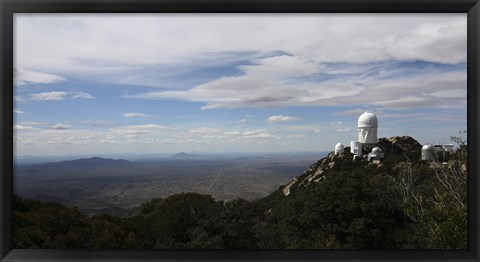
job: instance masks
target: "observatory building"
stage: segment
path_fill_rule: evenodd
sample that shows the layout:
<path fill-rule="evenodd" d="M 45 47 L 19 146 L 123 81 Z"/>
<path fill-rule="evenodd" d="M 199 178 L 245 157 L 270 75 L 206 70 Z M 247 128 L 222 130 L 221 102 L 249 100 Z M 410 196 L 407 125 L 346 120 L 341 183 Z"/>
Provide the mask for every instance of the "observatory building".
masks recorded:
<path fill-rule="evenodd" d="M 433 160 L 434 158 L 434 152 L 435 154 L 434 146 L 430 144 L 427 144 L 422 147 L 421 158 L 423 160 Z"/>
<path fill-rule="evenodd" d="M 350 152 L 355 155 L 357 156 L 361 156 L 362 154 L 362 146 L 360 142 L 356 141 L 351 141 L 350 146 Z"/>
<path fill-rule="evenodd" d="M 337 155 L 342 156 L 344 152 L 344 145 L 340 143 L 337 143 L 335 146 L 335 155 Z"/>
<path fill-rule="evenodd" d="M 424 160 L 433 160 L 437 158 L 438 158 L 443 161 L 447 160 L 449 156 L 449 153 L 453 152 L 453 149 L 454 145 L 452 144 L 439 144 L 437 145 L 427 144 L 422 147 L 421 159 Z"/>
<path fill-rule="evenodd" d="M 383 160 L 384 158 L 384 154 L 380 148 L 378 147 L 374 147 L 371 152 L 371 153 L 368 154 L 368 161 L 377 160 Z"/>
<path fill-rule="evenodd" d="M 377 134 L 378 122 L 377 118 L 375 114 L 368 112 L 364 112 L 358 119 L 358 141 L 361 143 L 377 143 Z"/>

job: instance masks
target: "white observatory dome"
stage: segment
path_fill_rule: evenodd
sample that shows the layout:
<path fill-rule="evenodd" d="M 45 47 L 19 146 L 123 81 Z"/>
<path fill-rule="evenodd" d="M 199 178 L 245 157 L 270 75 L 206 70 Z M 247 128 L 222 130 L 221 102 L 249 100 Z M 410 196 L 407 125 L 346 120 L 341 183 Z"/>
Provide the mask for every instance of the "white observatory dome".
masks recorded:
<path fill-rule="evenodd" d="M 358 141 L 361 143 L 377 143 L 377 134 L 378 120 L 375 114 L 368 112 L 364 112 L 358 119 Z"/>
<path fill-rule="evenodd" d="M 379 147 L 375 147 L 372 149 L 372 153 L 377 154 L 383 153 L 382 152 L 382 151 Z"/>
<path fill-rule="evenodd" d="M 344 151 L 344 145 L 340 143 L 337 143 L 335 146 L 335 150 L 334 150 L 336 155 L 343 155 Z"/>
<path fill-rule="evenodd" d="M 371 152 L 372 153 L 368 154 L 368 159 L 369 161 L 374 160 L 380 160 L 384 159 L 384 155 L 380 147 L 374 147 Z"/>
<path fill-rule="evenodd" d="M 378 127 L 378 122 L 377 118 L 375 114 L 368 112 L 364 112 L 358 119 L 358 127 Z"/>
<path fill-rule="evenodd" d="M 433 160 L 434 158 L 434 151 L 435 149 L 433 145 L 431 144 L 427 144 L 423 146 L 422 145 L 421 159 L 424 160 Z"/>
<path fill-rule="evenodd" d="M 432 151 L 434 150 L 434 146 L 431 144 L 427 144 L 422 147 L 422 151 Z"/>

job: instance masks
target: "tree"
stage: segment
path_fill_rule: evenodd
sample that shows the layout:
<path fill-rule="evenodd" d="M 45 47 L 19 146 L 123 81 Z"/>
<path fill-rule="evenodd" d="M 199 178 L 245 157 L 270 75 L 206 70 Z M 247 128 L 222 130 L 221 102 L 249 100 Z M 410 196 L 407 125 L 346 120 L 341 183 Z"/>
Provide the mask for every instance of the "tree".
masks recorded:
<path fill-rule="evenodd" d="M 279 218 L 278 226 L 282 233 L 287 248 L 315 249 L 320 248 L 337 248 L 360 249 L 383 248 L 396 248 L 396 242 L 394 238 L 396 228 L 402 228 L 403 222 L 393 183 L 385 175 L 377 174 L 373 167 L 366 167 L 361 169 L 338 171 L 330 175 L 321 183 L 312 185 L 297 193 L 287 197 L 285 201 L 278 206 L 272 212 Z"/>
<path fill-rule="evenodd" d="M 421 161 L 407 161 L 398 165 L 398 174 L 391 177 L 396 184 L 402 196 L 403 210 L 405 215 L 412 222 L 411 230 L 413 237 L 410 243 L 415 247 L 450 249 L 465 249 L 467 244 L 467 175 L 466 162 L 467 147 L 465 139 L 461 136 L 456 137 L 452 136 L 451 140 L 457 143 L 459 147 L 455 153 L 451 154 L 451 157 L 447 163 L 441 163 L 437 160 L 429 162 Z M 459 134 L 466 134 L 465 130 Z"/>

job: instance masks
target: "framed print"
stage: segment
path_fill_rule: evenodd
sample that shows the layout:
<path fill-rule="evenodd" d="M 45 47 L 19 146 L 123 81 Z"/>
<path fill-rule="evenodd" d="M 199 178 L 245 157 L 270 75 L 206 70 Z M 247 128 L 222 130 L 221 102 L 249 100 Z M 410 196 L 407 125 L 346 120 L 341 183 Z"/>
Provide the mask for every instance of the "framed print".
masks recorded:
<path fill-rule="evenodd" d="M 478 261 L 478 196 L 479 6 L 478 1 L 319 1 L 76 1 L 24 1 L 2 0 L 1 143 L 1 261 L 177 261 L 343 260 L 360 261 L 396 259 Z"/>

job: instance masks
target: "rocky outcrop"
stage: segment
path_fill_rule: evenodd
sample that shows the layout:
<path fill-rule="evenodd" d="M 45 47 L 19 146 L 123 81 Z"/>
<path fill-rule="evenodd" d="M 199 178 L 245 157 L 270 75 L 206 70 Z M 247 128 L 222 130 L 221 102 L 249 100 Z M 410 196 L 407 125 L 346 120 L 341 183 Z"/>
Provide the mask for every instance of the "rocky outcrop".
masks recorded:
<path fill-rule="evenodd" d="M 374 147 L 380 147 L 385 154 L 385 159 L 392 161 L 404 161 L 405 158 L 412 159 L 420 158 L 422 145 L 415 139 L 409 136 L 395 136 L 397 137 L 385 138 L 380 138 L 376 144 L 364 144 L 362 150 L 363 156 L 355 161 L 360 161 L 359 165 L 375 165 L 380 168 L 383 164 L 379 161 L 370 164 L 367 160 L 367 156 Z M 350 152 L 350 147 L 346 147 L 343 156 L 339 156 L 331 152 L 325 157 L 319 160 L 308 169 L 300 176 L 295 178 L 282 188 L 282 192 L 284 196 L 288 196 L 294 191 L 299 188 L 308 186 L 312 183 L 321 183 L 329 174 L 333 174 L 334 169 L 338 169 L 350 161 L 354 161 L 353 156 Z"/>

